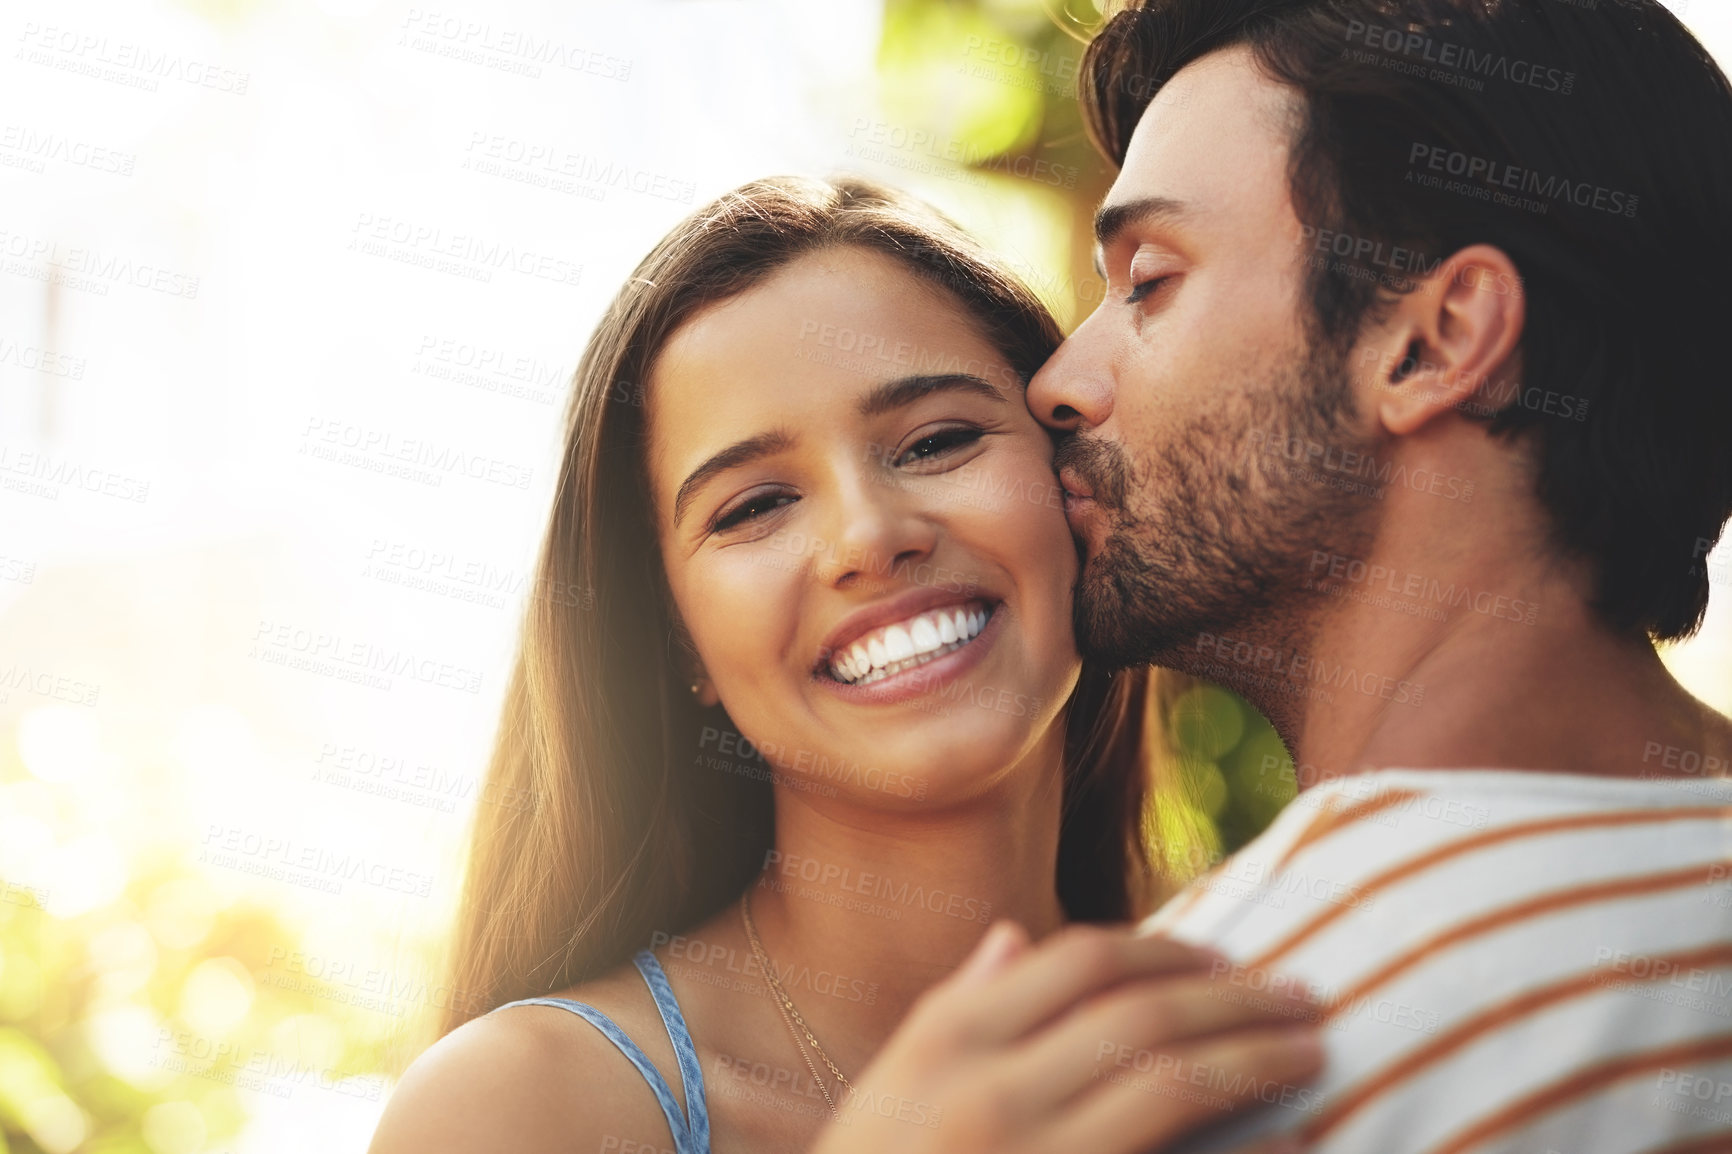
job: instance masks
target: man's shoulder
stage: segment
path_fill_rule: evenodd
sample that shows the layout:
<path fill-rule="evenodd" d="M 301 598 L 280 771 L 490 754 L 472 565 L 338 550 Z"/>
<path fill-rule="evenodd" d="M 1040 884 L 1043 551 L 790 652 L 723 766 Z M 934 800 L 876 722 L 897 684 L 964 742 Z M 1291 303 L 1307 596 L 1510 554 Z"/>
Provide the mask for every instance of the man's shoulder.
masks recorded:
<path fill-rule="evenodd" d="M 1219 980 L 1255 992 L 1287 974 L 1317 990 L 1329 1065 L 1311 1100 L 1267 1124 L 1303 1125 L 1330 1149 L 1429 1149 L 1463 1128 L 1521 1119 L 1502 1149 L 1546 1149 L 1525 1126 L 1555 1123 L 1604 1136 L 1605 1149 L 1639 1148 L 1681 1124 L 1651 1089 L 1664 1070 L 1691 1082 L 1732 1058 L 1732 782 L 1594 780 L 1503 771 L 1425 771 L 1382 774 L 1303 795 L 1269 830 L 1171 902 L 1149 927 L 1219 949 L 1235 963 Z M 1652 1077 L 1610 1078 L 1625 1067 Z"/>
<path fill-rule="evenodd" d="M 1724 824 L 1732 814 L 1732 781 L 1721 779 L 1617 779 L 1551 772 L 1434 770 L 1385 770 L 1336 779 L 1299 794 L 1263 833 L 1199 878 L 1148 920 L 1143 928 L 1221 946 L 1256 947 L 1256 931 L 1320 919 L 1349 926 L 1370 923 L 1372 910 L 1393 905 L 1406 933 L 1424 924 L 1442 924 L 1511 897 L 1588 877 L 1610 878 L 1723 855 Z"/>

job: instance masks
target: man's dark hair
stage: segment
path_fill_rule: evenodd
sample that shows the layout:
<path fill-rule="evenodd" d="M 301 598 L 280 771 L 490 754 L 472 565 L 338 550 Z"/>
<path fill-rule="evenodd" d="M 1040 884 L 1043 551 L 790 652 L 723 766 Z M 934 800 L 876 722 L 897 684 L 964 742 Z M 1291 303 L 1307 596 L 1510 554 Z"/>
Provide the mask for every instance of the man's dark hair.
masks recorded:
<path fill-rule="evenodd" d="M 1705 554 L 1732 511 L 1732 390 L 1725 359 L 1732 316 L 1732 88 L 1700 43 L 1656 0 L 1143 0 L 1110 20 L 1087 49 L 1080 81 L 1085 118 L 1097 147 L 1121 166 L 1140 115 L 1180 68 L 1218 49 L 1244 45 L 1264 72 L 1304 97 L 1288 170 L 1292 200 L 1309 237 L 1333 237 L 1334 251 L 1448 255 L 1476 242 L 1497 246 L 1518 266 L 1527 297 L 1521 391 L 1488 422 L 1492 433 L 1534 437 L 1538 494 L 1554 525 L 1550 548 L 1590 561 L 1596 573 L 1594 608 L 1612 628 L 1678 640 L 1699 628 L 1710 592 Z M 1321 334 L 1345 347 L 1385 291 L 1345 261 L 1311 261 L 1309 289 Z"/>

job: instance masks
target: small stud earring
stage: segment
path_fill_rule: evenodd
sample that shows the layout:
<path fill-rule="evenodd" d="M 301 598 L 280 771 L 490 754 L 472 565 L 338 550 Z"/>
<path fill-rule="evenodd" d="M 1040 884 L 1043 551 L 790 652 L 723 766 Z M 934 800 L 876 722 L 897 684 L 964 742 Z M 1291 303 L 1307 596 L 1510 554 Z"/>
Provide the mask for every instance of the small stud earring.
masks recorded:
<path fill-rule="evenodd" d="M 690 687 L 691 692 L 695 695 L 699 694 L 701 691 L 701 682 L 694 681 Z"/>

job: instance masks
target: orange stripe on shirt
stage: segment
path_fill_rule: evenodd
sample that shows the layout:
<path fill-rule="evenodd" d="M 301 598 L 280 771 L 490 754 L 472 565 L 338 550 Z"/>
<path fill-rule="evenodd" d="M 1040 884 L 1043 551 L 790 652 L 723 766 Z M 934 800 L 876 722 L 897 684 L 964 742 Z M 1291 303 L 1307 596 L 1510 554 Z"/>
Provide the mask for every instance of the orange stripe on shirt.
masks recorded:
<path fill-rule="evenodd" d="M 1667 962 L 1683 967 L 1699 965 L 1709 967 L 1732 965 L 1732 943 L 1717 943 L 1712 946 L 1655 957 L 1647 976 L 1589 971 L 1517 995 L 1489 1007 L 1396 1061 L 1334 1098 L 1332 1105 L 1303 1129 L 1305 1140 L 1315 1142 L 1378 1098 L 1460 1050 L 1490 1034 L 1551 1007 L 1610 986 L 1634 985 L 1652 981 L 1672 972 L 1658 963 Z"/>
<path fill-rule="evenodd" d="M 1479 850 L 1526 838 L 1578 830 L 1688 820 L 1723 820 L 1732 817 L 1732 807 L 1689 807 L 1611 811 L 1536 820 L 1485 831 L 1447 844 L 1380 873 L 1359 887 L 1360 903 L 1333 906 L 1290 934 L 1248 965 L 1255 969 L 1270 966 L 1352 909 L 1363 906 L 1363 899 L 1452 859 Z"/>
<path fill-rule="evenodd" d="M 1601 902 L 1646 895 L 1708 883 L 1728 869 L 1724 861 L 1665 872 L 1566 888 L 1498 909 L 1438 934 L 1391 960 L 1324 1007 L 1325 1018 L 1333 1018 L 1380 986 L 1445 949 L 1531 918 Z"/>
<path fill-rule="evenodd" d="M 1478 1145 L 1526 1126 L 1541 1116 L 1559 1110 L 1613 1084 L 1654 1070 L 1716 1061 L 1732 1056 L 1732 1035 L 1723 1035 L 1620 1056 L 1580 1071 L 1528 1095 L 1447 1140 L 1429 1154 L 1461 1154 Z M 1682 1149 L 1693 1150 L 1718 1148 L 1691 1144 Z"/>
<path fill-rule="evenodd" d="M 1277 862 L 1272 872 L 1279 873 L 1303 850 L 1323 840 L 1335 832 L 1420 796 L 1419 791 L 1409 789 L 1389 790 L 1346 806 L 1332 806 L 1319 812 L 1295 842 Z"/>

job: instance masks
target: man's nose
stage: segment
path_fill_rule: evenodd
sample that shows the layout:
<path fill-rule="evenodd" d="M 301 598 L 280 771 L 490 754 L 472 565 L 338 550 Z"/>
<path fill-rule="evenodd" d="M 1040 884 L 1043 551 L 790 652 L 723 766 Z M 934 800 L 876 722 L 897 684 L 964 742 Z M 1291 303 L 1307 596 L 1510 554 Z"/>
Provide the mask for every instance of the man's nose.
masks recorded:
<path fill-rule="evenodd" d="M 1026 393 L 1026 402 L 1032 414 L 1045 425 L 1057 430 L 1073 432 L 1102 425 L 1112 412 L 1114 389 L 1101 312 L 1097 310 L 1054 353 L 1032 379 Z"/>

